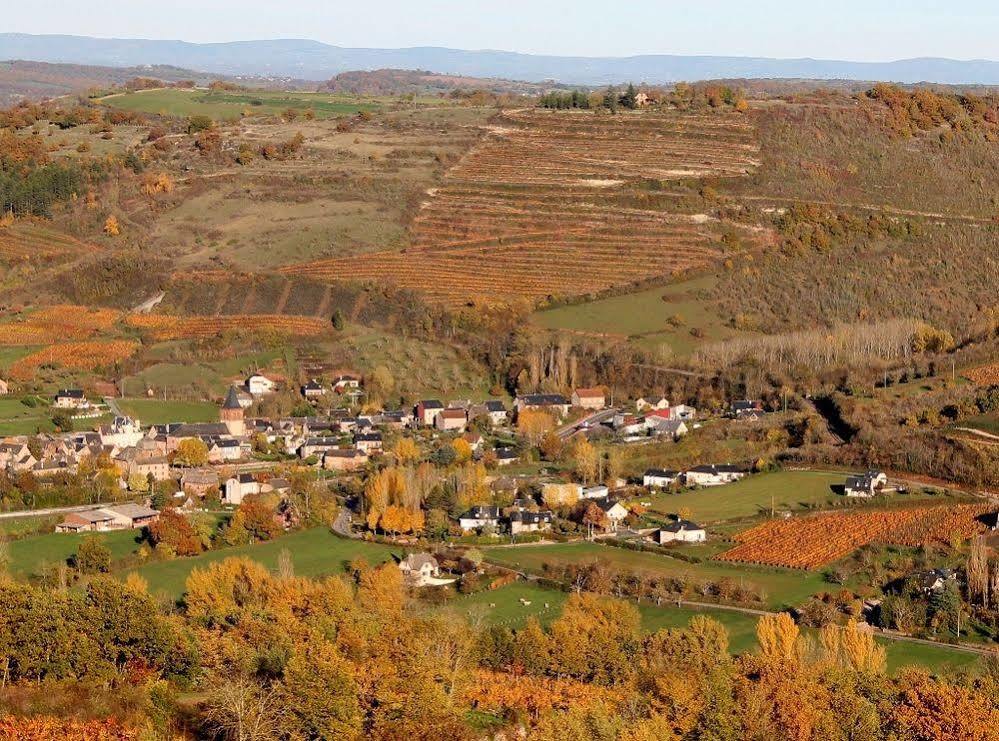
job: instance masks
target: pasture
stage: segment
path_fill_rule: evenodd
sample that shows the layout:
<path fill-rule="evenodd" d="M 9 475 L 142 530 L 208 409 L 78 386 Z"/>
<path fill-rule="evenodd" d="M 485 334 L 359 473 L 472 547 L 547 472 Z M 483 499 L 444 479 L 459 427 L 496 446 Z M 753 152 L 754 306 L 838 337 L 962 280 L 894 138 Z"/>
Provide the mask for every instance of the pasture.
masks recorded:
<path fill-rule="evenodd" d="M 32 407 L 24 404 L 20 398 L 5 397 L 0 399 L 0 435 L 32 434 L 38 429 L 50 432 L 53 428 L 49 416 L 50 410 L 48 404 L 40 402 L 37 406 Z"/>
<path fill-rule="evenodd" d="M 557 618 L 567 598 L 568 593 L 543 588 L 525 581 L 519 581 L 496 590 L 480 592 L 467 596 L 457 595 L 444 608 L 430 608 L 428 612 L 449 611 L 477 622 L 481 621 L 490 625 L 502 625 L 515 629 L 522 627 L 529 617 L 537 617 L 544 626 Z M 720 622 L 728 631 L 730 650 L 737 654 L 756 650 L 758 644 L 756 638 L 757 616 L 730 610 L 707 608 L 660 606 L 646 603 L 638 606 L 644 630 L 651 633 L 659 630 L 685 627 L 695 615 L 704 615 Z M 886 648 L 888 671 L 893 674 L 905 666 L 916 665 L 938 672 L 963 669 L 973 669 L 980 659 L 976 654 L 954 650 L 944 645 L 937 646 L 879 639 Z M 815 631 L 805 629 L 805 634 L 814 637 Z M 531 602 L 527 606 L 521 600 Z"/>
<path fill-rule="evenodd" d="M 197 423 L 218 421 L 219 415 L 218 405 L 210 402 L 198 402 L 138 398 L 134 399 L 121 399 L 117 401 L 117 405 L 122 411 L 146 425 L 161 424 L 173 422 Z"/>
<path fill-rule="evenodd" d="M 819 574 L 781 569 L 770 569 L 721 564 L 712 562 L 690 563 L 664 555 L 634 551 L 587 542 L 577 542 L 551 545 L 494 547 L 484 549 L 487 561 L 531 573 L 542 573 L 544 564 L 584 564 L 601 561 L 616 569 L 689 578 L 693 582 L 731 579 L 765 593 L 766 606 L 776 609 L 799 604 L 813 594 L 824 590 L 828 587 Z"/>
<path fill-rule="evenodd" d="M 132 554 L 140 544 L 141 530 L 119 530 L 110 532 L 83 534 L 61 533 L 52 533 L 13 540 L 7 546 L 10 560 L 8 567 L 11 574 L 22 577 L 38 576 L 43 567 L 65 562 L 74 555 L 83 539 L 89 537 L 95 538 L 110 549 L 113 560 L 122 559 Z"/>
<path fill-rule="evenodd" d="M 191 571 L 231 557 L 248 557 L 271 569 L 276 568 L 281 550 L 288 550 L 292 556 L 295 573 L 300 576 L 317 577 L 342 573 L 353 558 L 362 557 L 374 566 L 385 561 L 395 554 L 400 554 L 401 550 L 378 544 L 340 538 L 323 527 L 288 534 L 275 540 L 245 546 L 209 551 L 194 557 L 154 562 L 120 573 L 121 578 L 134 571 L 147 580 L 151 594 L 162 594 L 171 599 L 179 599 L 184 593 L 186 580 Z"/>
<path fill-rule="evenodd" d="M 234 120 L 250 115 L 277 116 L 291 110 L 300 115 L 311 110 L 318 119 L 352 115 L 365 111 L 376 111 L 381 105 L 374 100 L 363 100 L 350 96 L 303 92 L 260 91 L 240 92 L 175 89 L 168 88 L 117 94 L 100 99 L 103 104 L 124 110 L 160 115 L 186 117 L 204 115 L 216 120 Z"/>
<path fill-rule="evenodd" d="M 664 493 L 638 497 L 642 501 L 651 501 L 650 511 L 664 515 L 676 514 L 681 510 L 689 511 L 691 519 L 706 525 L 737 519 L 749 518 L 768 513 L 772 507 L 779 511 L 821 507 L 843 501 L 843 497 L 835 493 L 832 486 L 844 484 L 845 474 L 814 471 L 781 471 L 781 472 L 752 475 L 731 484 L 674 494 Z"/>

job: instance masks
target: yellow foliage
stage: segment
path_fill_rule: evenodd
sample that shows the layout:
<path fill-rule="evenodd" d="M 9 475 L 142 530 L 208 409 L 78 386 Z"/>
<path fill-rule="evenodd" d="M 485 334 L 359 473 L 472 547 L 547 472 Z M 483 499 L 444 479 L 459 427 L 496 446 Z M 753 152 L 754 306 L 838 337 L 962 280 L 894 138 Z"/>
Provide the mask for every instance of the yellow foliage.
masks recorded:
<path fill-rule="evenodd" d="M 119 222 L 115 216 L 111 214 L 106 220 L 103 229 L 104 233 L 108 236 L 119 236 L 121 229 Z"/>

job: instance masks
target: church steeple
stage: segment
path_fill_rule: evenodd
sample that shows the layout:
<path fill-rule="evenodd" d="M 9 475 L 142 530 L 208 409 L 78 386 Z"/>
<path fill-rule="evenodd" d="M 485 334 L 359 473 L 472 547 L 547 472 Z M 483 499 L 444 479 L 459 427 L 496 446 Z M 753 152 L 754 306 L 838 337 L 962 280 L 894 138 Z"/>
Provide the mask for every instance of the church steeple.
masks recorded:
<path fill-rule="evenodd" d="M 224 423 L 228 429 L 230 434 L 236 437 L 241 437 L 245 435 L 245 430 L 244 411 L 242 406 L 239 401 L 238 391 L 234 386 L 230 386 L 224 402 L 220 410 L 220 421 Z"/>

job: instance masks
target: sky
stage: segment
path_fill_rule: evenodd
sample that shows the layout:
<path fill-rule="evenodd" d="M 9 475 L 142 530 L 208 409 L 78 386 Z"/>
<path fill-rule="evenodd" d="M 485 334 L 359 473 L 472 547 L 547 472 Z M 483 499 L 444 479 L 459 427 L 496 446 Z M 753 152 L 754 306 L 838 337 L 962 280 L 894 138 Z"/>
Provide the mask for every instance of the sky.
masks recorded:
<path fill-rule="evenodd" d="M 9 1 L 0 19 L 0 31 L 210 42 L 278 38 L 305 38 L 348 47 L 383 47 L 442 46 L 465 49 L 493 49 L 553 55 L 614 56 L 655 53 L 883 61 L 922 56 L 999 59 L 999 3 L 994 0 L 907 0 L 796 0 L 412 0 L 282 0 L 99 0 L 95 4 L 71 0 Z"/>

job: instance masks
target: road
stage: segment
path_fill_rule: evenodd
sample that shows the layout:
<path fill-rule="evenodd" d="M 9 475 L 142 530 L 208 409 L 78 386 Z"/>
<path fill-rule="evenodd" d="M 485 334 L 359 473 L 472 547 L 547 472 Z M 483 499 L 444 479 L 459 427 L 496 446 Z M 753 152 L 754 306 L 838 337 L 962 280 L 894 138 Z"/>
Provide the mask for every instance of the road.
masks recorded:
<path fill-rule="evenodd" d="M 342 507 L 332 525 L 333 532 L 347 538 L 360 537 L 351 532 L 352 513 L 346 507 Z"/>
<path fill-rule="evenodd" d="M 7 512 L 0 512 L 0 519 L 14 519 L 22 517 L 64 514 L 89 510 L 107 506 L 111 506 L 115 504 L 113 501 L 106 503 L 95 503 L 91 504 L 28 510 L 22 510 Z"/>
<path fill-rule="evenodd" d="M 121 417 L 128 416 L 123 413 L 118 405 L 118 398 L 106 396 L 102 398 L 107 405 L 111 414 L 117 417 Z"/>
<path fill-rule="evenodd" d="M 563 426 L 556 429 L 555 433 L 560 439 L 564 440 L 570 437 L 580 430 L 601 424 L 611 419 L 620 411 L 616 409 L 608 409 L 596 412 L 572 423 Z"/>

